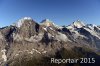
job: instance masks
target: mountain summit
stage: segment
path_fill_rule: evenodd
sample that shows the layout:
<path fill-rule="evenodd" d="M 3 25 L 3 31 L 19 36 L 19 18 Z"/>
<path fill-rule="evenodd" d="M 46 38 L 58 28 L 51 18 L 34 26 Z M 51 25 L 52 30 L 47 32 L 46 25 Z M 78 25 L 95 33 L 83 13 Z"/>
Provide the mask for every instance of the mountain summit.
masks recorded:
<path fill-rule="evenodd" d="M 75 27 L 80 28 L 86 25 L 82 22 L 83 21 L 78 20 L 72 23 L 74 24 L 71 24 Z"/>
<path fill-rule="evenodd" d="M 41 24 L 47 26 L 53 26 L 53 22 L 48 19 L 43 19 L 45 20 L 42 20 Z"/>
<path fill-rule="evenodd" d="M 21 27 L 24 22 L 26 21 L 30 21 L 34 20 L 30 17 L 25 17 L 23 18 L 19 19 L 21 20 L 17 20 L 19 21 L 13 24 L 13 25 L 17 27 Z"/>

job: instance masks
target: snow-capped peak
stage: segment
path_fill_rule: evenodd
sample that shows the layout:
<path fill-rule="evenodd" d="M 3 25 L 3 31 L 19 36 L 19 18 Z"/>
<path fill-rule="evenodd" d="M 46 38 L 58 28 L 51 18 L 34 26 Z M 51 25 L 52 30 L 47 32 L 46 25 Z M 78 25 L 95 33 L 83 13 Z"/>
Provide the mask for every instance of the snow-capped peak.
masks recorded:
<path fill-rule="evenodd" d="M 24 19 L 28 20 L 32 20 L 32 18 L 30 17 L 25 17 L 22 19 L 26 20 Z"/>
<path fill-rule="evenodd" d="M 48 19 L 44 19 L 44 21 L 43 19 L 41 23 L 48 22 L 52 22 L 52 21 Z"/>
<path fill-rule="evenodd" d="M 79 20 L 78 20 L 74 22 L 73 21 L 73 26 L 78 27 L 76 28 L 80 28 L 84 26 L 85 26 L 85 24 Z"/>
<path fill-rule="evenodd" d="M 32 20 L 32 18 L 30 17 L 25 17 L 21 19 L 18 21 L 18 22 L 26 20 Z"/>
<path fill-rule="evenodd" d="M 53 22 L 48 19 L 44 19 L 44 21 L 43 19 L 41 23 L 43 24 L 41 25 L 49 26 L 53 25 Z"/>
<path fill-rule="evenodd" d="M 13 26 L 20 27 L 21 27 L 25 20 L 32 20 L 32 18 L 30 17 L 25 17 L 23 18 L 19 20 L 17 20 L 19 21 L 14 24 L 13 25 Z"/>
<path fill-rule="evenodd" d="M 61 29 L 59 28 L 63 28 L 57 25 L 52 21 L 48 19 L 44 19 L 43 21 L 42 19 L 41 25 L 44 25 L 48 27 L 51 26 Z"/>
<path fill-rule="evenodd" d="M 49 19 L 45 19 L 45 21 L 51 21 Z"/>

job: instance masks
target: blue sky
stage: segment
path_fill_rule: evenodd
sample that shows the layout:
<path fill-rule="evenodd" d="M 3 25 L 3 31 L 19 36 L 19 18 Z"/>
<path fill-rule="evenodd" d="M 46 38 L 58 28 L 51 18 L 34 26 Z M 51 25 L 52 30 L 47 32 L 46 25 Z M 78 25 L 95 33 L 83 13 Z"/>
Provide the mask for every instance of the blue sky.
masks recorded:
<path fill-rule="evenodd" d="M 100 0 L 0 0 L 0 26 L 3 27 L 1 26 L 6 26 L 11 24 L 15 22 L 19 19 L 26 16 L 32 17 L 35 21 L 40 22 L 44 19 L 48 18 L 49 19 L 53 21 L 54 21 L 55 24 L 62 25 L 68 25 L 72 23 L 74 21 L 78 19 L 79 19 L 85 22 L 86 23 L 91 24 L 89 23 L 93 24 L 100 25 Z"/>

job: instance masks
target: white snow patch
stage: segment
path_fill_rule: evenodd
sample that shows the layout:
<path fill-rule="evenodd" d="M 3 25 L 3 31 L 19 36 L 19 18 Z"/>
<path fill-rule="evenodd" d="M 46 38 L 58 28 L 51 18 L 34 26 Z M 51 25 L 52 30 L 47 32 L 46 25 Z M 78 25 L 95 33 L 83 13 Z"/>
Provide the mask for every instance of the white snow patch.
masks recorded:
<path fill-rule="evenodd" d="M 47 28 L 42 28 L 46 31 L 47 31 Z"/>
<path fill-rule="evenodd" d="M 86 30 L 91 33 L 91 35 L 98 37 L 100 40 L 100 38 L 97 33 L 93 30 L 87 29 L 89 28 L 83 28 Z"/>
<path fill-rule="evenodd" d="M 54 36 L 51 37 L 54 38 Z"/>
<path fill-rule="evenodd" d="M 39 50 L 33 49 L 32 50 L 34 51 L 40 54 L 42 53 L 38 51 Z"/>
<path fill-rule="evenodd" d="M 3 36 L 0 31 L 0 39 L 3 39 Z"/>
<path fill-rule="evenodd" d="M 24 22 L 20 20 L 16 25 L 17 27 L 21 27 Z"/>
<path fill-rule="evenodd" d="M 72 30 L 74 29 L 73 26 L 70 25 L 66 27 L 67 29 Z"/>
<path fill-rule="evenodd" d="M 18 54 L 14 55 L 16 56 L 20 55 Z"/>
<path fill-rule="evenodd" d="M 32 54 L 35 53 L 33 52 L 35 51 L 31 51 L 27 53 Z"/>
<path fill-rule="evenodd" d="M 58 31 L 58 35 L 56 35 L 56 39 L 59 41 L 66 41 L 64 42 L 69 41 L 68 37 L 66 35 L 59 32 Z"/>
<path fill-rule="evenodd" d="M 5 63 L 7 61 L 6 50 L 7 49 L 4 49 L 0 51 L 3 53 L 2 57 L 4 60 Z"/>
<path fill-rule="evenodd" d="M 44 54 L 48 52 L 46 51 L 41 52 Z"/>
<path fill-rule="evenodd" d="M 32 20 L 32 18 L 30 17 L 25 17 L 22 19 L 27 20 Z"/>

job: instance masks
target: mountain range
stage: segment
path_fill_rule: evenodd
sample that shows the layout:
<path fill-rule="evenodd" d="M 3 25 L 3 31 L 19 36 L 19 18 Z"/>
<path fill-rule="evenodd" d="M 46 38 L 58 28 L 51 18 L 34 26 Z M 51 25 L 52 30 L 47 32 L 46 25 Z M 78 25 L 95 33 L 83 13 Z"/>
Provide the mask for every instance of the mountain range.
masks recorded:
<path fill-rule="evenodd" d="M 0 66 L 55 66 L 71 66 L 70 64 L 62 64 L 58 65 L 56 64 L 52 64 L 50 63 L 50 59 L 51 57 L 60 58 L 79 58 L 83 57 L 92 58 L 92 57 L 96 58 L 96 63 L 92 64 L 91 66 L 95 65 L 95 64 L 99 65 L 100 57 L 100 26 L 99 26 L 92 24 L 84 24 L 82 21 L 78 20 L 74 21 L 72 24 L 68 25 L 61 26 L 54 24 L 52 20 L 46 19 L 42 20 L 41 23 L 38 23 L 31 18 L 29 17 L 25 17 L 21 19 L 9 26 L 7 26 L 0 28 L 0 62 Z M 78 66 L 83 66 L 80 64 L 76 64 Z M 75 66 L 75 64 L 72 65 L 73 66 Z"/>

